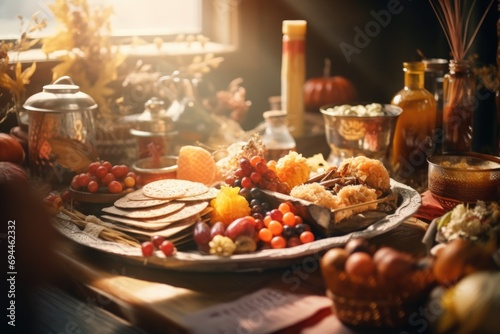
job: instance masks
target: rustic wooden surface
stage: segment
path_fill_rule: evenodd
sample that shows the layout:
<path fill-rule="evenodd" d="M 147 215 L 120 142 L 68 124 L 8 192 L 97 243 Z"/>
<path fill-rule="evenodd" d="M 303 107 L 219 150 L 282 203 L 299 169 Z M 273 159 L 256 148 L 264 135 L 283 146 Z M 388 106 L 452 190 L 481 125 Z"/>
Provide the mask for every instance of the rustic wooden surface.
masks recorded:
<path fill-rule="evenodd" d="M 118 259 L 84 247 L 62 238 L 58 243 L 58 259 L 67 276 L 80 287 L 78 291 L 82 300 L 86 300 L 91 296 L 102 303 L 97 305 L 112 312 L 135 326 L 152 332 L 162 328 L 167 332 L 186 332 L 184 321 L 185 315 L 221 303 L 231 301 L 264 287 L 278 288 L 284 291 L 320 295 L 325 295 L 325 288 L 319 267 L 303 276 L 297 289 L 291 290 L 290 282 L 283 280 L 283 273 L 292 268 L 281 268 L 259 272 L 235 273 L 197 273 L 173 271 L 146 267 L 123 262 Z M 388 245 L 398 249 L 421 255 L 425 253 L 425 248 L 421 241 L 428 225 L 411 217 L 394 230 L 374 238 L 370 241 L 378 245 Z M 281 331 L 285 333 L 329 332 L 354 333 L 354 331 L 342 325 L 331 313 L 330 309 L 323 309 L 311 318 Z"/>

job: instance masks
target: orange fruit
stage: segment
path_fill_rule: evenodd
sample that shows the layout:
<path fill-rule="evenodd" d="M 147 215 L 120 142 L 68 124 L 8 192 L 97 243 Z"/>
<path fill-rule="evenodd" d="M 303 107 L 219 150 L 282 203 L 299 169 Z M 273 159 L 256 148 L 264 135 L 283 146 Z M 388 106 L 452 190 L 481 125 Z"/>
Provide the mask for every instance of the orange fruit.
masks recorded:
<path fill-rule="evenodd" d="M 203 148 L 197 146 L 187 145 L 180 148 L 177 163 L 177 178 L 202 183 L 206 185 L 211 185 L 214 181 L 216 175 L 217 169 L 215 162 L 210 152 Z"/>

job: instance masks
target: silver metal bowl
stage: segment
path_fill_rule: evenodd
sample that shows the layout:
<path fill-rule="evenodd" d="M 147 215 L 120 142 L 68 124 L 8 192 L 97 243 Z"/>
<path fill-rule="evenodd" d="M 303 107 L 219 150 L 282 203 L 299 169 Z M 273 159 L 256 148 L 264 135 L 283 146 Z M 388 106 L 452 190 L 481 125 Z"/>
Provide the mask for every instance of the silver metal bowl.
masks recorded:
<path fill-rule="evenodd" d="M 344 159 L 362 155 L 369 158 L 381 160 L 385 164 L 388 151 L 392 144 L 392 140 L 396 123 L 399 116 L 402 112 L 402 108 L 392 105 L 386 104 L 381 106 L 385 115 L 373 116 L 339 115 L 331 112 L 331 108 L 335 107 L 335 105 L 327 105 L 320 108 L 325 124 L 326 140 L 332 150 L 327 160 L 330 164 L 339 165 Z"/>

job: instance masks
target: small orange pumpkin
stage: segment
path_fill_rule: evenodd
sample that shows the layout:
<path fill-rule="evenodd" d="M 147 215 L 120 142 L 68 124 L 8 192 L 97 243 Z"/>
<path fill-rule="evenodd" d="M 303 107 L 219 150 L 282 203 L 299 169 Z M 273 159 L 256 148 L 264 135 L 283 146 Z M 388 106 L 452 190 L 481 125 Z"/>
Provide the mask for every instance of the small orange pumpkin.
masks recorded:
<path fill-rule="evenodd" d="M 25 153 L 23 148 L 19 141 L 9 134 L 5 133 L 0 133 L 0 161 L 5 161 L 12 162 L 18 164 L 23 164 L 25 157 Z"/>
<path fill-rule="evenodd" d="M 357 91 L 353 83 L 343 76 L 331 76 L 331 63 L 330 59 L 326 58 L 325 63 L 323 77 L 316 77 L 307 80 L 304 85 L 304 101 L 306 110 L 311 111 L 318 111 L 321 106 L 332 104 L 346 104 L 353 103 L 357 98 Z"/>

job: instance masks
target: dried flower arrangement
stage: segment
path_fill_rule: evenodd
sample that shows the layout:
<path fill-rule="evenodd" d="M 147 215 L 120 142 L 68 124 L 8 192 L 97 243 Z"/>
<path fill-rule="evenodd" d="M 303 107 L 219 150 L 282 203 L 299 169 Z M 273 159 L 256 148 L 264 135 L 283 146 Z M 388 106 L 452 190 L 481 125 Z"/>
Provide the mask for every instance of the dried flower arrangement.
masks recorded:
<path fill-rule="evenodd" d="M 473 127 L 473 117 L 477 87 L 475 74 L 472 69 L 471 61 L 465 59 L 489 10 L 493 4 L 493 0 L 487 2 L 475 28 L 470 20 L 478 5 L 477 0 L 429 0 L 432 7 L 444 32 L 450 48 L 453 60 L 450 61 L 450 72 L 444 77 L 443 88 L 443 152 L 464 152 L 472 150 Z"/>
<path fill-rule="evenodd" d="M 470 1 L 450 0 L 429 0 L 432 7 L 444 32 L 451 50 L 452 56 L 455 61 L 463 60 L 471 47 L 478 32 L 480 27 L 493 3 L 493 0 L 490 0 L 480 18 L 479 22 L 471 33 L 470 28 L 471 19 L 477 0 Z M 465 11 L 468 14 L 464 15 Z"/>
<path fill-rule="evenodd" d="M 120 51 L 118 47 L 112 44 L 110 18 L 114 9 L 110 6 L 101 6 L 91 7 L 86 0 L 57 0 L 47 5 L 60 25 L 54 35 L 43 40 L 42 51 L 48 55 L 55 53 L 60 63 L 52 69 L 54 79 L 67 75 L 71 77 L 81 90 L 93 97 L 100 109 L 99 115 L 105 118 L 112 118 L 109 100 L 115 93 L 111 85 L 118 77 L 118 70 L 126 58 Z"/>
<path fill-rule="evenodd" d="M 36 70 L 36 62 L 34 62 L 28 67 L 23 70 L 21 62 L 18 59 L 21 52 L 26 51 L 30 49 L 39 42 L 39 39 L 31 38 L 33 32 L 41 30 L 46 27 L 46 20 L 41 18 L 40 13 L 36 12 L 26 24 L 23 17 L 19 16 L 21 31 L 20 37 L 15 42 L 0 42 L 0 87 L 10 93 L 12 98 L 12 106 L 8 105 L 4 110 L 0 110 L 0 123 L 4 122 L 10 113 L 14 112 L 19 113 L 25 100 L 26 87 L 30 82 L 32 76 Z M 11 59 L 11 55 L 15 55 L 17 59 Z"/>

